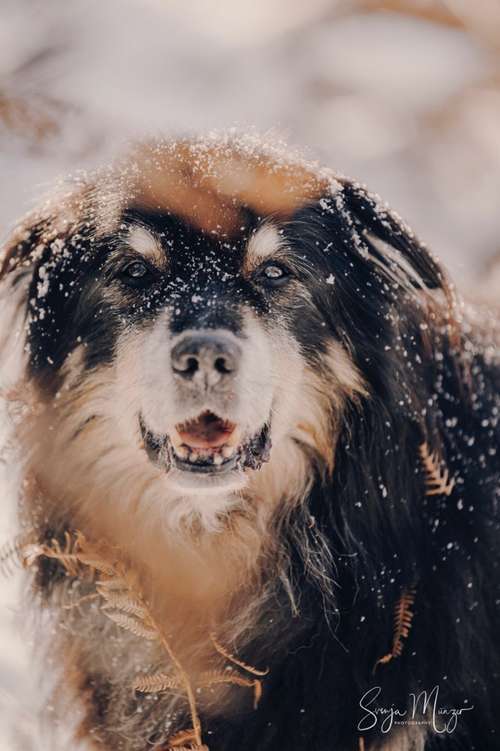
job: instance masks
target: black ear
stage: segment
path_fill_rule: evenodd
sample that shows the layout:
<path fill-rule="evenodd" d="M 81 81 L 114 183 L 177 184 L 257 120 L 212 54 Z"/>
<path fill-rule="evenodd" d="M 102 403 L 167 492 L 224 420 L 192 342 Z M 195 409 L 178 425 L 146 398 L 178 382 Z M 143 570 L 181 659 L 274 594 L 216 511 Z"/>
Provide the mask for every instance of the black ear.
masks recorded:
<path fill-rule="evenodd" d="M 47 239 L 47 233 L 49 225 L 49 220 L 37 214 L 30 214 L 15 228 L 3 246 L 0 258 L 0 281 L 12 274 L 12 284 L 31 272 L 37 256 L 37 250 Z"/>
<path fill-rule="evenodd" d="M 345 180 L 342 181 L 345 204 L 359 233 L 363 236 L 370 252 L 378 262 L 388 267 L 393 267 L 395 263 L 402 269 L 407 268 L 410 281 L 416 288 L 439 289 L 448 290 L 446 279 L 442 269 L 437 261 L 396 213 L 392 211 L 377 195 L 370 193 L 361 185 Z M 393 253 L 388 254 L 376 240 L 386 244 L 387 249 L 393 249 L 401 257 L 396 260 Z"/>

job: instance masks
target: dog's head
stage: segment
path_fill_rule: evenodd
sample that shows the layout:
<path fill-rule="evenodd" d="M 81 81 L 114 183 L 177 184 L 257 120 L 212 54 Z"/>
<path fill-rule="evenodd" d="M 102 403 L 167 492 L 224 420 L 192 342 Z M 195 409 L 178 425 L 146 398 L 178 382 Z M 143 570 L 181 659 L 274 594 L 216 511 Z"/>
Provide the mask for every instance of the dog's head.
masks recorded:
<path fill-rule="evenodd" d="M 32 427 L 36 472 L 57 496 L 82 495 L 102 504 L 106 499 L 159 510 L 171 520 L 199 519 L 208 527 L 247 503 L 270 503 L 302 494 L 314 467 L 327 472 L 333 468 L 336 439 L 346 405 L 383 396 L 393 386 L 404 400 L 405 382 L 389 352 L 395 348 L 416 368 L 432 291 L 444 285 L 439 267 L 401 222 L 361 188 L 302 162 L 247 143 L 214 142 L 162 143 L 138 149 L 128 160 L 81 183 L 31 217 L 8 243 L 4 272 L 9 291 L 22 299 L 26 315 L 27 381 L 34 389 L 38 406 Z"/>

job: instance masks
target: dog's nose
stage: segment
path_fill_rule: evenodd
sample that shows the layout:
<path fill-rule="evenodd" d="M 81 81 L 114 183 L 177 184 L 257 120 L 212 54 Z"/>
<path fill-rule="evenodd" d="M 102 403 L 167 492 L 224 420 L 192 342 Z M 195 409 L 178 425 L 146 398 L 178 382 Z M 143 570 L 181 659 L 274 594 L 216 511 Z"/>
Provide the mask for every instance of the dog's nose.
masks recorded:
<path fill-rule="evenodd" d="M 200 381 L 209 385 L 214 385 L 223 380 L 227 380 L 234 376 L 237 372 L 241 355 L 241 349 L 231 334 L 208 332 L 197 332 L 184 336 L 171 350 L 171 361 L 173 372 L 178 376 L 187 381 Z"/>

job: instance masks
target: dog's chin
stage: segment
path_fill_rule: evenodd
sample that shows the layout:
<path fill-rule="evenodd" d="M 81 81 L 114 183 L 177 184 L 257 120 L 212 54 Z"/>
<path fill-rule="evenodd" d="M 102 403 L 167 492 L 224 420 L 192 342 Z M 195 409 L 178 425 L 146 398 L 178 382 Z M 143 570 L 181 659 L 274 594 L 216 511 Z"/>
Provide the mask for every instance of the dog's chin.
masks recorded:
<path fill-rule="evenodd" d="M 248 481 L 248 474 L 241 470 L 229 471 L 227 473 L 214 475 L 207 473 L 189 471 L 172 466 L 165 477 L 166 485 L 175 492 L 180 494 L 187 493 L 191 495 L 201 494 L 205 496 L 213 494 L 230 493 L 242 490 L 246 485 Z"/>
<path fill-rule="evenodd" d="M 221 491 L 228 492 L 240 490 L 248 483 L 248 470 L 259 470 L 263 464 L 269 460 L 271 447 L 269 422 L 263 425 L 255 431 L 242 431 L 237 424 L 205 410 L 196 417 L 175 425 L 168 433 L 160 434 L 151 430 L 143 416 L 138 416 L 145 451 L 150 461 L 157 467 L 164 471 L 167 484 L 176 491 L 195 493 L 216 493 Z"/>

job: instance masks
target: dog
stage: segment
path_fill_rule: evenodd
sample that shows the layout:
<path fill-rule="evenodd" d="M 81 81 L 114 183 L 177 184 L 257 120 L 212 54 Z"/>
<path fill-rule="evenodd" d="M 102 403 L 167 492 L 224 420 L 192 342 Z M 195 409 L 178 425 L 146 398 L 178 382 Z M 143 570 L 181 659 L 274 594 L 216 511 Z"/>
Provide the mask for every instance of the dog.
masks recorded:
<path fill-rule="evenodd" d="M 51 624 L 42 630 L 58 685 L 53 703 L 89 748 L 129 751 L 208 748 L 212 751 L 433 751 L 490 751 L 500 748 L 500 703 L 499 384 L 498 341 L 483 320 L 462 305 L 439 262 L 394 212 L 365 188 L 278 145 L 233 135 L 140 144 L 112 165 L 64 184 L 21 223 L 5 243 L 2 271 L 4 362 L 12 365 L 13 430 L 21 468 L 20 517 L 27 536 L 23 556 L 33 569 L 31 594 Z"/>

